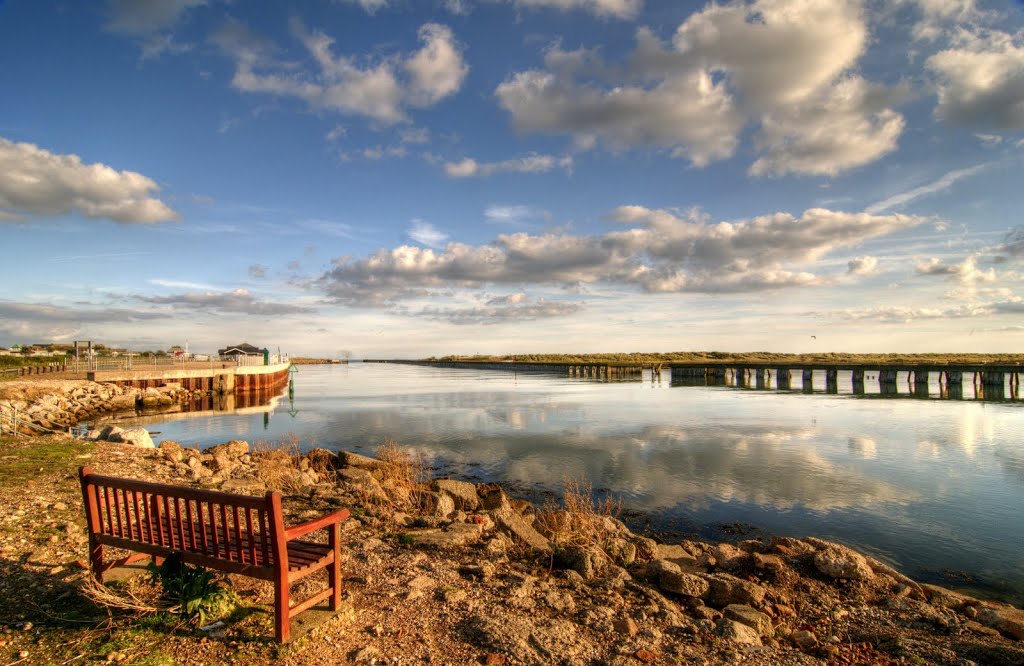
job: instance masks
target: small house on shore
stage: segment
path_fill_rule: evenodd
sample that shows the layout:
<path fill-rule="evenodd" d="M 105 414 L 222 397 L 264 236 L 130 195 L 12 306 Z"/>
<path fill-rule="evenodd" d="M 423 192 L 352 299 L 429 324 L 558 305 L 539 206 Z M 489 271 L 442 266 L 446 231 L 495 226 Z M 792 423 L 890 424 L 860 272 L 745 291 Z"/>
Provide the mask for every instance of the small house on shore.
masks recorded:
<path fill-rule="evenodd" d="M 230 346 L 218 350 L 218 355 L 223 359 L 227 360 L 234 359 L 239 356 L 260 356 L 264 353 L 262 349 L 244 342 L 238 345 Z"/>

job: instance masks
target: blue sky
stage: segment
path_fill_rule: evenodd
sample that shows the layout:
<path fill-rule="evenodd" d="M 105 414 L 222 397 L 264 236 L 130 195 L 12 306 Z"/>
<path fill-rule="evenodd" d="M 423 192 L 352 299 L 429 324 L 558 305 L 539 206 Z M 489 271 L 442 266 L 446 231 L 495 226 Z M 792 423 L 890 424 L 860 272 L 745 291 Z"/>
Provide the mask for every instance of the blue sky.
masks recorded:
<path fill-rule="evenodd" d="M 114 0 L 94 3 L 9 0 L 0 4 L 0 344 L 90 339 L 144 350 L 185 343 L 201 352 L 244 340 L 298 354 L 405 356 L 458 353 L 714 350 L 804 352 L 1017 351 L 1024 339 L 1024 6 L 1007 0 L 764 0 L 717 3 L 645 0 L 323 0 L 296 4 L 206 0 Z"/>

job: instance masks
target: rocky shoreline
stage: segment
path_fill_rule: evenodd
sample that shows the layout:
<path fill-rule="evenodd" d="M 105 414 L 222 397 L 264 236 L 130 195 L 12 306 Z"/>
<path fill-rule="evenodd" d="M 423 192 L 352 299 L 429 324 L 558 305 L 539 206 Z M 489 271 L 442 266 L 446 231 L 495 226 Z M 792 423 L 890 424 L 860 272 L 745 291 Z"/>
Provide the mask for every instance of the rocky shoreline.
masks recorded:
<path fill-rule="evenodd" d="M 0 440 L 0 468 L 45 446 L 67 449 L 60 465 L 40 466 L 24 484 L 0 488 L 0 650 L 10 650 L 12 663 L 58 663 L 83 657 L 150 663 L 217 663 L 242 660 L 252 663 L 483 664 L 877 664 L 1024 664 L 1024 611 L 912 580 L 882 562 L 838 544 L 814 538 L 773 537 L 730 543 L 689 539 L 663 543 L 633 532 L 615 516 L 614 506 L 600 506 L 578 488 L 568 488 L 564 504 L 538 506 L 509 495 L 501 485 L 432 478 L 425 464 L 392 443 L 377 450 L 376 457 L 317 449 L 301 454 L 298 440 L 272 446 L 233 441 L 201 450 L 166 441 L 155 447 L 150 438 L 109 427 L 91 433 L 95 443 L 29 438 Z M 89 642 L 96 629 L 82 629 L 61 616 L 68 606 L 81 607 L 86 619 L 97 610 L 82 597 L 87 545 L 74 467 L 88 461 L 99 473 L 252 494 L 281 489 L 290 521 L 299 521 L 344 505 L 354 514 L 345 524 L 345 610 L 298 632 L 304 636 L 284 649 L 267 641 L 266 613 L 244 613 L 215 631 L 149 629 L 138 617 L 106 615 L 106 642 Z M 56 409 L 76 417 L 141 399 L 176 400 L 180 391 L 117 391 L 108 386 L 65 386 L 56 398 L 37 382 L 38 395 L 22 386 L 13 400 L 9 383 L 0 403 L 57 423 Z M 273 589 L 253 579 L 231 577 L 249 609 L 269 605 Z M 151 660 L 154 645 L 167 660 Z"/>
<path fill-rule="evenodd" d="M 36 379 L 21 381 L 8 381 L 0 385 L 0 434 L 16 433 L 29 436 L 65 431 L 83 422 L 105 414 L 123 412 L 145 407 L 169 406 L 208 396 L 209 391 L 187 391 L 178 383 L 167 383 L 161 387 L 139 388 L 123 387 L 110 383 L 101 383 L 79 380 Z"/>

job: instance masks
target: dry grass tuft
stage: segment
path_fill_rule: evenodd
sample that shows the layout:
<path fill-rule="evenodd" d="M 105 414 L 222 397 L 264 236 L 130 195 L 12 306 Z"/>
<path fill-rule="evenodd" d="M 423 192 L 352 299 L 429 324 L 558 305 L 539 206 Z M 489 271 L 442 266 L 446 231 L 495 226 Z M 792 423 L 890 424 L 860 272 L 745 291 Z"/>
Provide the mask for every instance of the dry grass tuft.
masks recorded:
<path fill-rule="evenodd" d="M 289 433 L 276 443 L 265 440 L 254 441 L 252 458 L 255 464 L 257 477 L 271 490 L 279 490 L 290 492 L 301 490 L 302 486 L 299 476 L 298 461 L 301 456 L 299 449 L 299 439 L 297 435 Z"/>
<path fill-rule="evenodd" d="M 177 613 L 180 609 L 177 605 L 163 598 L 161 588 L 149 582 L 146 576 L 138 576 L 126 579 L 118 588 L 109 587 L 99 582 L 91 575 L 87 575 L 83 579 L 80 589 L 82 595 L 94 603 L 109 610 L 117 610 L 141 616 L 162 612 Z"/>
<path fill-rule="evenodd" d="M 328 475 L 334 472 L 337 457 L 331 452 L 325 449 L 319 448 L 315 448 L 306 455 L 306 459 L 308 460 L 310 469 L 321 475 Z"/>
<path fill-rule="evenodd" d="M 597 546 L 603 548 L 613 531 L 609 524 L 608 518 L 616 518 L 622 511 L 622 500 L 606 497 L 598 500 L 594 499 L 592 485 L 569 477 L 563 477 L 563 484 L 565 488 L 561 505 L 549 499 L 537 513 L 536 520 L 539 530 L 543 533 L 557 546 L 575 545 L 580 546 Z"/>
<path fill-rule="evenodd" d="M 391 496 L 398 499 L 398 503 L 416 510 L 422 510 L 422 489 L 430 482 L 430 469 L 423 454 L 399 447 L 397 443 L 391 440 L 387 440 L 375 450 L 375 457 L 382 463 L 379 469 L 381 485 L 388 489 Z"/>

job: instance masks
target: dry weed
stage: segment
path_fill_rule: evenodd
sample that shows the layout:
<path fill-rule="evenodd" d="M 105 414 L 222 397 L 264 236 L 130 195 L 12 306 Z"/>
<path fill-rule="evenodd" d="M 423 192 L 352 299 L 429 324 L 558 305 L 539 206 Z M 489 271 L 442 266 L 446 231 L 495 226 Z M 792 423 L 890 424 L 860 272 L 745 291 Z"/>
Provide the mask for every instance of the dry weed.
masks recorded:
<path fill-rule="evenodd" d="M 598 500 L 594 499 L 592 485 L 569 477 L 563 477 L 563 484 L 565 488 L 561 505 L 549 499 L 537 513 L 536 520 L 539 529 L 557 546 L 575 545 L 603 547 L 611 534 L 608 518 L 615 518 L 621 513 L 622 505 L 621 500 L 606 496 Z"/>
<path fill-rule="evenodd" d="M 300 458 L 299 447 L 299 439 L 297 435 L 289 433 L 276 443 L 265 440 L 254 441 L 252 459 L 255 463 L 257 477 L 271 490 L 280 490 L 288 492 L 297 491 L 302 487 L 297 463 Z"/>
<path fill-rule="evenodd" d="M 411 507 L 414 511 L 421 511 L 423 498 L 421 491 L 430 480 L 430 469 L 423 454 L 399 447 L 397 443 L 391 440 L 387 440 L 375 450 L 375 457 L 382 463 L 379 469 L 381 485 L 389 489 L 392 497 L 398 498 L 400 504 Z"/>

